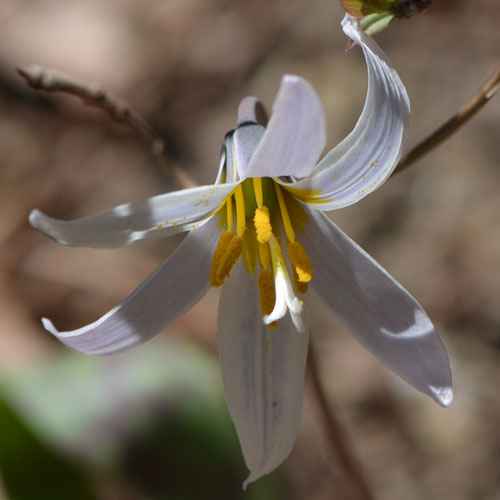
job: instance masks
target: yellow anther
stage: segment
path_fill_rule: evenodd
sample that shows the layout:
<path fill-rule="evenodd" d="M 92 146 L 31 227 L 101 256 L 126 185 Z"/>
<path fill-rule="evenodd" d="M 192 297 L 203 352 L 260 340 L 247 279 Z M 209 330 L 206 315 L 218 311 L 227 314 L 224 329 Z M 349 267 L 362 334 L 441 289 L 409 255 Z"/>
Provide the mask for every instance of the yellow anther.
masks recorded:
<path fill-rule="evenodd" d="M 222 233 L 220 237 L 215 251 L 212 260 L 210 272 L 210 282 L 212 286 L 216 287 L 221 285 L 223 283 L 219 283 L 217 279 L 217 269 L 230 242 L 235 236 L 233 231 L 229 230 Z"/>
<path fill-rule="evenodd" d="M 274 285 L 273 272 L 269 269 L 263 269 L 260 274 L 258 281 L 260 294 L 261 308 L 263 315 L 269 315 L 273 311 L 275 304 L 275 290 Z M 275 321 L 266 326 L 271 329 L 276 329 L 278 325 L 278 321 Z"/>
<path fill-rule="evenodd" d="M 263 193 L 262 182 L 262 178 L 258 177 L 259 178 L 253 178 L 253 182 L 254 190 L 257 206 L 260 207 L 263 205 Z"/>
<path fill-rule="evenodd" d="M 257 241 L 262 244 L 268 242 L 271 236 L 272 232 L 272 228 L 271 224 L 269 211 L 266 206 L 262 206 L 257 208 L 255 212 L 254 219 L 254 223 L 256 231 Z"/>
<path fill-rule="evenodd" d="M 216 282 L 219 284 L 213 286 L 219 286 L 223 284 L 225 278 L 229 277 L 231 270 L 241 254 L 243 249 L 243 239 L 238 236 L 234 236 L 229 243 L 223 255 L 218 264 L 216 271 Z"/>
<path fill-rule="evenodd" d="M 269 266 L 270 258 L 270 254 L 269 245 L 260 243 L 258 244 L 259 254 L 259 258 L 262 268 L 265 269 Z"/>
<path fill-rule="evenodd" d="M 294 288 L 296 293 L 304 294 L 307 293 L 308 289 L 308 283 L 306 282 L 299 281 L 298 275 L 296 270 L 294 267 L 293 269 Z"/>
<path fill-rule="evenodd" d="M 283 194 L 279 184 L 276 182 L 274 182 L 275 189 L 278 200 L 284 228 L 287 236 L 290 241 L 293 242 L 295 241 L 295 234 L 291 222 Z"/>
<path fill-rule="evenodd" d="M 233 231 L 225 231 L 220 237 L 212 260 L 210 272 L 210 282 L 212 286 L 217 287 L 222 285 L 224 280 L 229 274 L 236 261 L 241 253 L 243 245 L 241 238 L 235 236 Z"/>
<path fill-rule="evenodd" d="M 236 188 L 234 194 L 236 206 L 236 222 L 237 236 L 242 237 L 244 233 L 246 228 L 245 211 L 244 197 L 242 187 L 240 183 Z"/>
<path fill-rule="evenodd" d="M 313 276 L 313 272 L 312 265 L 309 258 L 302 245 L 298 240 L 292 241 L 294 242 L 288 241 L 288 253 L 294 272 L 296 272 L 298 281 L 303 283 L 307 283 L 311 280 Z"/>

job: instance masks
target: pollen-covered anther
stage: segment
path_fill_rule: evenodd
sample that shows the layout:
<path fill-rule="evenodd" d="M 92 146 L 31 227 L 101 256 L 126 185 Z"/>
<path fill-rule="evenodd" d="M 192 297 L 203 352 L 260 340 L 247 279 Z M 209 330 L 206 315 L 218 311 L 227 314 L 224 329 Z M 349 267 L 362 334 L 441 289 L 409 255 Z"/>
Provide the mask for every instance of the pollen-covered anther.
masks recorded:
<path fill-rule="evenodd" d="M 275 291 L 273 273 L 270 269 L 265 269 L 261 271 L 259 277 L 258 282 L 260 294 L 261 308 L 263 315 L 269 315 L 273 311 L 275 304 Z M 267 325 L 268 328 L 273 329 L 277 328 L 278 324 L 278 321 L 273 321 Z"/>
<path fill-rule="evenodd" d="M 257 241 L 263 244 L 268 242 L 271 236 L 272 232 L 272 228 L 271 224 L 269 211 L 266 206 L 260 206 L 255 211 L 254 220 L 254 224 L 256 231 Z"/>
<path fill-rule="evenodd" d="M 308 289 L 308 283 L 306 282 L 300 281 L 297 272 L 295 268 L 293 268 L 293 276 L 294 286 L 295 292 L 299 294 L 303 294 L 307 293 Z"/>
<path fill-rule="evenodd" d="M 229 230 L 221 234 L 212 261 L 210 273 L 210 282 L 213 287 L 218 287 L 222 285 L 225 278 L 229 276 L 231 270 L 241 253 L 243 248 L 243 242 L 242 238 L 235 236 L 234 232 Z"/>
<path fill-rule="evenodd" d="M 243 239 L 238 236 L 234 236 L 229 243 L 217 267 L 216 273 L 216 277 L 217 283 L 223 284 L 225 278 L 229 277 L 231 270 L 241 254 L 243 249 Z"/>
<path fill-rule="evenodd" d="M 310 282 L 313 276 L 313 271 L 311 262 L 306 252 L 301 243 L 297 240 L 292 242 L 288 240 L 288 254 L 295 274 L 296 273 L 298 282 L 305 283 Z M 298 293 L 304 293 L 303 291 Z"/>

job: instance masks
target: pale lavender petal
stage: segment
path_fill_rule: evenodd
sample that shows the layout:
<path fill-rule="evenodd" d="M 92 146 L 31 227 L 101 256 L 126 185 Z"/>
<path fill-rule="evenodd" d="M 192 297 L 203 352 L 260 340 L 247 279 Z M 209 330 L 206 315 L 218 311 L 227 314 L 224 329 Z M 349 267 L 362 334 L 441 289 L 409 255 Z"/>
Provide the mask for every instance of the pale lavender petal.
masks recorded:
<path fill-rule="evenodd" d="M 247 122 L 239 125 L 227 134 L 225 144 L 225 152 L 227 160 L 228 172 L 233 172 L 233 176 L 228 178 L 228 181 L 233 181 L 239 179 L 244 179 L 247 175 L 247 169 L 251 158 L 258 146 L 265 132 L 265 128 L 257 123 Z M 233 177 L 236 173 L 238 177 Z"/>
<path fill-rule="evenodd" d="M 282 80 L 281 85 L 273 106 L 272 114 L 264 135 L 252 158 L 246 174 L 247 177 L 273 177 L 288 176 L 303 177 L 309 175 L 320 156 L 326 143 L 326 129 L 324 112 L 318 96 L 310 84 L 303 79 L 297 76 L 286 75 Z"/>
<path fill-rule="evenodd" d="M 223 381 L 230 413 L 235 424 L 247 466 L 251 472 L 245 485 L 274 470 L 289 454 L 295 441 L 301 413 L 308 334 L 297 332 L 288 315 L 281 319 L 277 329 L 269 329 L 264 325 L 258 293 L 257 276 L 248 274 L 240 258 L 222 289 L 219 310 L 219 350 Z"/>
<path fill-rule="evenodd" d="M 182 231 L 191 230 L 201 226 L 205 219 L 211 215 L 224 200 L 236 187 L 235 183 L 197 187 L 169 193 L 143 200 L 118 206 L 109 211 L 93 216 L 67 221 L 52 218 L 36 209 L 31 212 L 29 219 L 32 226 L 40 230 L 60 243 L 71 246 L 85 246 L 99 248 L 113 248 L 132 244 L 139 241 L 166 236 Z"/>
<path fill-rule="evenodd" d="M 356 19 L 346 16 L 343 22 L 343 27 L 346 34 L 362 47 L 365 56 L 368 72 L 368 89 L 364 109 L 353 131 L 324 157 L 309 177 L 298 182 L 292 186 L 296 191 L 296 196 L 322 210 L 333 210 L 353 204 L 379 187 L 390 175 L 396 166 L 401 156 L 408 132 L 410 104 L 405 87 L 387 57 L 376 43 L 362 31 Z"/>
<path fill-rule="evenodd" d="M 219 234 L 217 217 L 214 217 L 201 228 L 189 233 L 172 255 L 160 266 L 125 300 L 94 323 L 73 331 L 59 332 L 47 318 L 42 320 L 45 328 L 65 344 L 78 351 L 88 354 L 107 354 L 127 349 L 142 343 L 154 336 L 197 303 L 209 288 L 209 270 Z"/>
<path fill-rule="evenodd" d="M 308 210 L 310 219 L 301 238 L 304 246 L 312 261 L 315 273 L 311 284 L 357 340 L 389 368 L 419 390 L 430 396 L 443 406 L 449 406 L 453 397 L 451 372 L 447 353 L 431 321 L 416 300 L 376 262 L 337 227 L 320 211 Z"/>
<path fill-rule="evenodd" d="M 258 98 L 251 96 L 245 98 L 240 102 L 238 110 L 238 125 L 247 122 L 252 122 L 267 126 L 268 118 L 265 110 L 261 102 Z"/>

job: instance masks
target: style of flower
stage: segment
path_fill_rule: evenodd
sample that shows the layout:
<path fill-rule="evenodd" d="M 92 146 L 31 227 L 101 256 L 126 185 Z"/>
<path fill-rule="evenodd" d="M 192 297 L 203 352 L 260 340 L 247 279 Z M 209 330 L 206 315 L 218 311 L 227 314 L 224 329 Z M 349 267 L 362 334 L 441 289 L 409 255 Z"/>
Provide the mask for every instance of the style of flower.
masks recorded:
<path fill-rule="evenodd" d="M 190 231 L 175 252 L 124 301 L 95 322 L 75 331 L 59 332 L 47 318 L 42 320 L 45 328 L 69 347 L 88 354 L 108 354 L 126 349 L 150 339 L 197 303 L 210 287 L 222 287 L 218 319 L 220 361 L 225 394 L 250 474 L 246 484 L 275 469 L 290 454 L 300 420 L 308 339 L 307 292 L 311 286 L 362 345 L 398 375 L 445 407 L 452 402 L 451 375 L 447 354 L 429 318 L 415 299 L 363 250 L 347 237 L 323 212 L 350 206 L 380 186 L 390 175 L 399 160 L 406 137 L 409 117 L 409 99 L 400 78 L 376 43 L 363 32 L 355 19 L 347 15 L 342 23 L 345 34 L 363 49 L 368 69 L 368 91 L 363 111 L 353 131 L 318 163 L 326 141 L 324 113 L 319 98 L 309 83 L 297 76 L 284 76 L 274 104 L 272 116 L 266 128 L 256 121 L 256 98 L 242 100 L 237 127 L 227 134 L 215 185 L 187 189 L 116 207 L 99 215 L 68 221 L 55 220 L 35 209 L 30 216 L 30 223 L 64 245 L 109 248 Z"/>

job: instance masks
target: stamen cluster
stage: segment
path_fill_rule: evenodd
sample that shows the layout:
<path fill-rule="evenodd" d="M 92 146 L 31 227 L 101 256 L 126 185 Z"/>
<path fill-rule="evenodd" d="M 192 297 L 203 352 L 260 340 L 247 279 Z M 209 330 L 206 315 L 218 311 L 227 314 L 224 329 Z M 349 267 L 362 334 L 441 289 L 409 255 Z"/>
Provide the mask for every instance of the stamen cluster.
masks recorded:
<path fill-rule="evenodd" d="M 226 230 L 221 234 L 212 261 L 210 276 L 211 285 L 215 287 L 221 286 L 242 253 L 247 271 L 251 274 L 255 273 L 257 261 L 260 266 L 258 282 L 261 306 L 264 321 L 269 328 L 276 328 L 280 320 L 289 309 L 295 324 L 300 324 L 298 317 L 302 311 L 303 302 L 297 298 L 295 294 L 305 294 L 313 275 L 312 264 L 303 246 L 296 237 L 287 202 L 287 192 L 276 182 L 269 178 L 254 178 L 243 181 L 225 201 L 222 207 L 226 209 L 220 213 L 225 219 Z M 287 239 L 286 253 L 293 274 L 293 287 L 291 282 L 284 251 L 281 242 L 282 232 L 282 228 Z"/>

